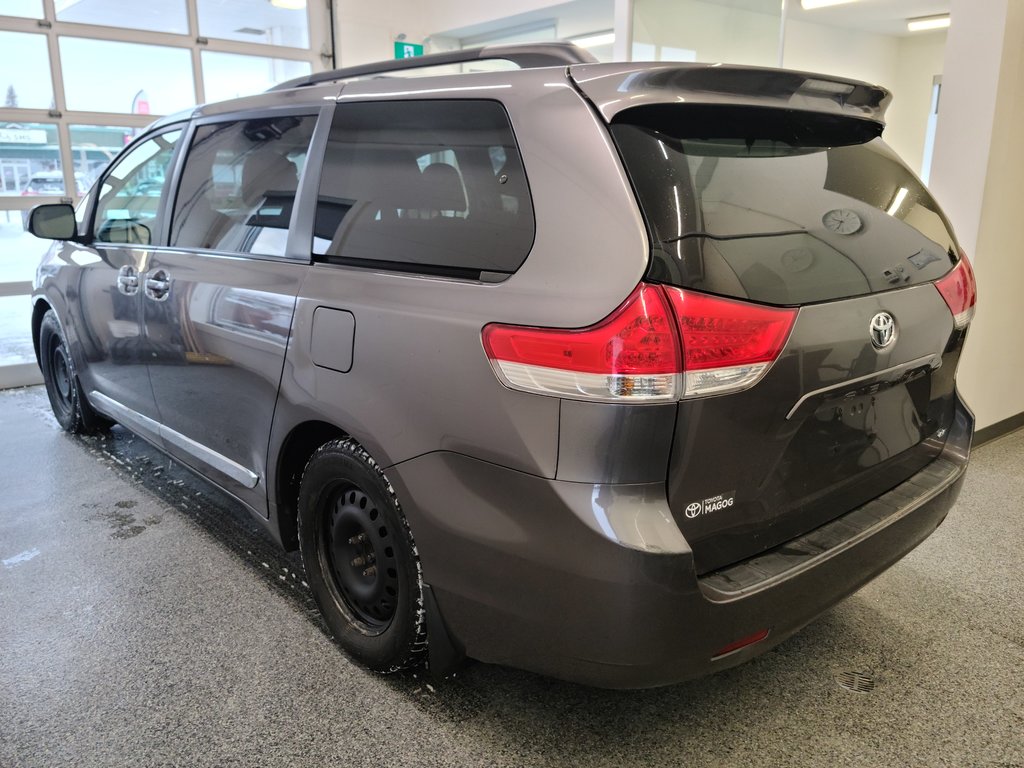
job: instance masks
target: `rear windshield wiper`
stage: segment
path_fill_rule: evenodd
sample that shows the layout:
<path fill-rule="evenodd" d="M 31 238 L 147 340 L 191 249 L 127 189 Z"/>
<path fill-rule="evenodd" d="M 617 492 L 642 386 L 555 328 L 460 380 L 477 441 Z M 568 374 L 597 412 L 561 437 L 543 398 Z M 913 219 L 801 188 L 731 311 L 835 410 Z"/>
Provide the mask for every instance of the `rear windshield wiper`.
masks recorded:
<path fill-rule="evenodd" d="M 716 240 L 726 240 L 771 237 L 807 234 L 807 229 L 797 229 L 779 231 L 736 234 L 727 235 L 715 234 L 703 231 L 690 232 L 676 237 L 659 240 L 659 244 L 671 244 L 689 238 L 694 238 L 698 237 Z"/>

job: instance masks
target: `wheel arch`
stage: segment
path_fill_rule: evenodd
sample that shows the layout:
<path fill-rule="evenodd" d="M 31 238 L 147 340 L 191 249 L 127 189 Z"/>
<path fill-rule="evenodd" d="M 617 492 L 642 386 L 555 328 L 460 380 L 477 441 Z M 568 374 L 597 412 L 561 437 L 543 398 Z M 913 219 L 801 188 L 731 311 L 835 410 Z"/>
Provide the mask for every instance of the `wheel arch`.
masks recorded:
<path fill-rule="evenodd" d="M 40 363 L 39 351 L 40 331 L 43 318 L 52 307 L 48 301 L 44 298 L 37 298 L 33 305 L 32 323 L 31 327 L 32 331 L 33 347 L 37 364 Z"/>
<path fill-rule="evenodd" d="M 275 480 L 272 500 L 275 505 L 279 538 L 286 550 L 292 551 L 298 549 L 297 522 L 299 489 L 304 469 L 317 449 L 328 442 L 349 437 L 349 433 L 333 424 L 320 420 L 308 420 L 294 426 L 281 443 L 275 463 Z"/>

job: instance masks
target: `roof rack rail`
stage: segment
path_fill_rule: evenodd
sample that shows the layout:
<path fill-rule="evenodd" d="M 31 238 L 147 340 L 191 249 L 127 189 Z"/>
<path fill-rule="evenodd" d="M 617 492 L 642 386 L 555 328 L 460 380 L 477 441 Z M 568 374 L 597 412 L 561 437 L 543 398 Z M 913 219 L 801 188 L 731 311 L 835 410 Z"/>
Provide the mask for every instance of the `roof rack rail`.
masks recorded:
<path fill-rule="evenodd" d="M 516 64 L 522 69 L 577 64 L 596 63 L 597 59 L 585 49 L 568 42 L 551 42 L 514 45 L 497 45 L 431 54 L 423 56 L 360 65 L 321 72 L 283 82 L 267 90 L 274 91 L 311 86 L 317 84 L 364 76 L 382 75 L 392 72 L 485 60 L 505 60 Z"/>

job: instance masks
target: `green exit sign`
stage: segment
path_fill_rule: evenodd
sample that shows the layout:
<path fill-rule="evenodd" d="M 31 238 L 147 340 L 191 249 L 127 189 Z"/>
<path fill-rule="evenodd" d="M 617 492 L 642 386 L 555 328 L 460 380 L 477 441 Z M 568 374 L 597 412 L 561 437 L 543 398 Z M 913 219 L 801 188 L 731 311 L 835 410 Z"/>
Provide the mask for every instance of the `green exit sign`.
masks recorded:
<path fill-rule="evenodd" d="M 424 53 L 424 46 L 420 44 L 409 43 L 396 41 L 394 44 L 394 59 L 401 59 L 422 56 Z"/>

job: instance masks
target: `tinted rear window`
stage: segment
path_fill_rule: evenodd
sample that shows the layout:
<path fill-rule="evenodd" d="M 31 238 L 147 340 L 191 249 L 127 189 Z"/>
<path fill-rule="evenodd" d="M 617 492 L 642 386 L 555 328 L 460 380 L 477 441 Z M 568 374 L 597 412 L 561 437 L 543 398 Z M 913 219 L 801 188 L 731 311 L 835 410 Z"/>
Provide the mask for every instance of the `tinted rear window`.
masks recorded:
<path fill-rule="evenodd" d="M 620 113 L 611 129 L 638 195 L 652 237 L 651 279 L 723 295 L 780 305 L 798 305 L 873 293 L 936 280 L 956 263 L 958 249 L 946 219 L 920 181 L 877 136 L 878 126 L 867 122 L 791 111 L 719 107 L 660 107 L 654 111 L 641 108 Z"/>
<path fill-rule="evenodd" d="M 409 271 L 472 277 L 484 272 L 512 273 L 524 262 L 534 238 L 534 217 L 525 174 L 507 115 L 498 102 L 470 100 L 435 100 L 344 104 L 337 107 L 324 160 L 315 221 L 313 252 L 321 261 L 382 267 Z"/>

